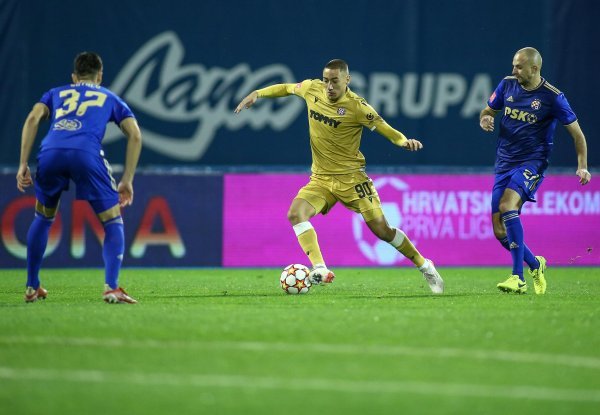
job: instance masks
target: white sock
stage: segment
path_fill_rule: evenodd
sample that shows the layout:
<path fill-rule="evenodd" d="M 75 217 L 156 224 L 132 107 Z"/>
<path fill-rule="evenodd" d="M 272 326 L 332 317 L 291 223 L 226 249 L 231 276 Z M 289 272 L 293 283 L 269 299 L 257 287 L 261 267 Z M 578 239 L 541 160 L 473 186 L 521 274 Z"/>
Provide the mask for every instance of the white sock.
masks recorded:
<path fill-rule="evenodd" d="M 425 263 L 420 267 L 417 269 L 422 272 L 429 271 L 430 269 L 431 261 L 429 259 L 425 259 Z"/>
<path fill-rule="evenodd" d="M 313 228 L 312 224 L 308 221 L 304 221 L 306 222 L 302 222 L 295 225 L 293 225 L 294 233 L 295 231 L 296 236 L 298 236 L 307 231 Z"/>
<path fill-rule="evenodd" d="M 400 246 L 403 242 L 406 237 L 405 233 L 401 230 L 397 228 L 395 228 L 396 232 L 394 237 L 392 241 L 388 242 L 395 248 L 399 248 Z"/>

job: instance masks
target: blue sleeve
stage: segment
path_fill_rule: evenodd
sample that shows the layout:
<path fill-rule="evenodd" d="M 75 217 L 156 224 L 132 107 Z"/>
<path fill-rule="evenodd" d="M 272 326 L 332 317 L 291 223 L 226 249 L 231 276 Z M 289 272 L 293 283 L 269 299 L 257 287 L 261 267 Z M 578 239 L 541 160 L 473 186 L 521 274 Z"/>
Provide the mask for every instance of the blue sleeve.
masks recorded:
<path fill-rule="evenodd" d="M 40 98 L 39 102 L 47 106 L 50 112 L 51 115 L 53 111 L 53 109 L 52 90 L 50 90 L 43 94 L 44 95 Z"/>
<path fill-rule="evenodd" d="M 135 118 L 134 114 L 125 102 L 120 98 L 114 94 L 115 103 L 113 106 L 111 117 L 111 121 L 115 122 L 118 126 L 125 118 Z"/>
<path fill-rule="evenodd" d="M 504 98 L 505 80 L 502 80 L 488 100 L 487 105 L 494 110 L 499 111 L 504 107 Z"/>
<path fill-rule="evenodd" d="M 558 119 L 563 125 L 567 125 L 572 123 L 578 119 L 576 115 L 571 108 L 565 96 L 561 92 L 557 97 L 554 104 L 552 109 L 552 113 L 556 119 Z"/>

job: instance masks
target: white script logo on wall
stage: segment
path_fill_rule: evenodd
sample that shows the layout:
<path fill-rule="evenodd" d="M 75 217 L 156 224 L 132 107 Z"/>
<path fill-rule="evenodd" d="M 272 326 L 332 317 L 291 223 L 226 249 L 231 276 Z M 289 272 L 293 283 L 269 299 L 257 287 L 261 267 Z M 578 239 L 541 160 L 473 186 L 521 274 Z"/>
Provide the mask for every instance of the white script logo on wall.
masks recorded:
<path fill-rule="evenodd" d="M 392 265 L 402 261 L 406 258 L 388 243 L 379 239 L 372 234 L 361 215 L 357 214 L 353 216 L 352 226 L 354 238 L 362 254 L 371 261 L 376 264 L 383 265 Z M 390 226 L 402 229 L 402 215 L 399 203 L 382 200 L 382 207 L 386 218 Z M 372 181 L 379 194 L 388 186 L 399 193 L 409 189 L 409 186 L 401 180 L 395 177 L 382 177 Z M 400 194 L 398 197 L 389 200 L 401 200 Z M 416 246 L 416 241 L 412 241 Z"/>
<path fill-rule="evenodd" d="M 253 90 L 269 85 L 281 83 L 295 83 L 299 81 L 287 65 L 271 64 L 254 70 L 246 63 L 240 63 L 230 68 L 213 67 L 208 68 L 198 63 L 184 63 L 186 49 L 175 32 L 167 31 L 152 38 L 130 57 L 109 88 L 131 105 L 137 114 L 152 122 L 141 123 L 145 145 L 158 153 L 179 161 L 196 161 L 202 158 L 220 128 L 235 131 L 247 126 L 255 131 L 269 127 L 278 132 L 289 127 L 303 112 L 304 102 L 296 97 L 274 100 L 262 100 L 250 111 L 244 111 L 237 115 L 232 112 L 241 99 Z M 468 120 L 480 112 L 492 90 L 490 74 L 478 73 L 470 79 L 460 73 L 412 73 L 372 72 L 368 74 L 352 71 L 352 90 L 367 99 L 382 117 L 391 118 L 402 116 L 412 118 L 447 118 L 452 108 L 457 108 L 461 118 Z M 123 137 L 117 126 L 110 124 L 103 142 L 108 144 Z"/>
<path fill-rule="evenodd" d="M 207 68 L 199 64 L 183 64 L 185 50 L 180 40 L 174 32 L 167 31 L 151 39 L 135 53 L 121 70 L 109 88 L 140 112 L 163 124 L 164 131 L 171 131 L 169 124 L 175 127 L 189 126 L 187 136 L 174 137 L 167 132 L 160 133 L 142 125 L 144 145 L 159 153 L 181 161 L 193 161 L 202 158 L 219 129 L 225 127 L 230 130 L 237 130 L 247 125 L 258 131 L 268 125 L 275 130 L 283 130 L 297 118 L 304 106 L 302 100 L 291 98 L 275 103 L 275 100 L 265 100 L 259 103 L 254 110 L 235 115 L 232 110 L 242 98 L 251 91 L 268 84 L 297 82 L 292 73 L 286 66 L 278 64 L 268 65 L 253 71 L 247 64 L 242 63 L 228 69 L 219 67 Z M 104 139 L 105 144 L 118 140 L 123 135 L 112 123 Z"/>

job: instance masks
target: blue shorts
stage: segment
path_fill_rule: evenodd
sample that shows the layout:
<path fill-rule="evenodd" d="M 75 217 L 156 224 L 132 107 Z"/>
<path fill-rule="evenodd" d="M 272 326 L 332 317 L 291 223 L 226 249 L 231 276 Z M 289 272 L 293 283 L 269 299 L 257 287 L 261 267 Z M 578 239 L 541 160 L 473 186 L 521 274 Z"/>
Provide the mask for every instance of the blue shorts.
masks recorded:
<path fill-rule="evenodd" d="M 535 194 L 544 179 L 543 170 L 539 172 L 535 166 L 527 165 L 515 168 L 507 172 L 496 174 L 492 194 L 491 208 L 493 213 L 499 212 L 499 204 L 502 196 L 507 188 L 514 190 L 519 194 L 523 202 L 536 202 Z"/>
<path fill-rule="evenodd" d="M 90 201 L 102 200 L 104 205 L 111 207 L 118 204 L 118 195 L 116 183 L 112 176 L 112 170 L 108 162 L 102 155 L 75 149 L 49 149 L 41 152 L 36 159 L 38 164 L 35 179 L 35 191 L 37 200 L 46 207 L 55 207 L 58 203 L 62 192 L 69 189 L 70 180 L 74 181 L 76 188 L 76 198 Z"/>

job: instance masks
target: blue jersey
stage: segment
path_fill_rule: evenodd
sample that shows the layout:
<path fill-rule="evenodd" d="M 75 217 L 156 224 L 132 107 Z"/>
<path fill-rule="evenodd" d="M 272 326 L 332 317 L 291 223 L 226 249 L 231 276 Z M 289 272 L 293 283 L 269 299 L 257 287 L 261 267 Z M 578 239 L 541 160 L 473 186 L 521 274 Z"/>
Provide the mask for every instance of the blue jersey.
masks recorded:
<path fill-rule="evenodd" d="M 49 108 L 51 114 L 50 118 L 51 122 L 50 130 L 41 143 L 41 151 L 54 148 L 67 149 L 77 149 L 100 154 L 101 148 L 101 142 L 104 136 L 107 124 L 112 121 L 119 125 L 125 118 L 134 117 L 133 113 L 123 100 L 106 88 L 90 83 L 81 82 L 76 84 L 67 85 L 52 89 L 45 93 L 39 101 Z"/>
<path fill-rule="evenodd" d="M 526 164 L 533 164 L 542 172 L 547 168 L 553 145 L 553 138 L 557 121 L 564 125 L 570 124 L 578 120 L 563 93 L 543 79 L 541 85 L 535 89 L 530 91 L 524 89 L 512 75 L 502 80 L 488 101 L 488 106 L 496 111 L 505 110 L 501 120 L 497 148 L 497 155 L 495 167 L 496 173 L 501 173 Z"/>

